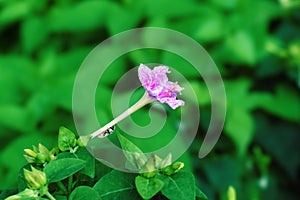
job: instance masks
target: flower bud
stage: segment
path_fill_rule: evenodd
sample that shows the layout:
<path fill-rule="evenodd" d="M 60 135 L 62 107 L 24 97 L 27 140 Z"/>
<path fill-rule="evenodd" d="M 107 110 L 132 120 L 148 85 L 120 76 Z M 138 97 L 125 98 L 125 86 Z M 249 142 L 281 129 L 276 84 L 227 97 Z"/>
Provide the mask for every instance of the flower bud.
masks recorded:
<path fill-rule="evenodd" d="M 227 194 L 228 200 L 236 200 L 236 192 L 234 187 L 233 186 L 229 186 L 228 191 L 227 189 Z"/>
<path fill-rule="evenodd" d="M 43 154 L 42 153 L 38 153 L 37 156 L 37 163 L 46 163 L 49 159 L 49 155 Z"/>
<path fill-rule="evenodd" d="M 172 168 L 175 170 L 175 174 L 176 173 L 184 167 L 184 163 L 180 162 L 176 162 L 172 164 Z"/>
<path fill-rule="evenodd" d="M 50 154 L 49 153 L 49 150 L 43 145 L 39 143 L 38 148 L 40 153 L 46 155 Z"/>
<path fill-rule="evenodd" d="M 138 168 L 142 168 L 144 165 L 145 167 L 145 165 L 147 161 L 147 158 L 143 155 L 145 154 L 135 152 L 133 153 L 132 154 L 132 158 L 133 162 L 137 162 L 136 163 L 138 167 Z"/>
<path fill-rule="evenodd" d="M 38 154 L 30 149 L 24 149 L 24 152 L 29 156 L 35 158 L 37 155 Z"/>
<path fill-rule="evenodd" d="M 36 158 L 28 156 L 29 155 L 24 155 L 24 157 L 28 163 L 35 163 L 36 162 Z"/>
<path fill-rule="evenodd" d="M 55 160 L 57 157 L 57 153 L 58 155 L 59 149 L 57 148 L 53 148 L 49 153 L 49 155 L 50 161 Z"/>
<path fill-rule="evenodd" d="M 149 157 L 145 165 L 142 167 L 141 171 L 142 173 L 143 171 L 142 176 L 146 178 L 151 178 L 157 175 L 158 173 L 159 172 L 157 167 L 156 166 L 158 162 L 161 162 L 161 160 L 158 156 L 154 155 L 154 156 Z"/>
<path fill-rule="evenodd" d="M 24 169 L 24 176 L 26 181 L 29 188 L 34 189 L 39 189 L 45 185 L 46 185 L 47 181 L 45 172 L 38 170 L 31 166 L 31 171 Z"/>
<path fill-rule="evenodd" d="M 77 144 L 81 147 L 82 147 L 86 146 L 89 141 L 90 141 L 91 137 L 92 136 L 88 135 L 86 136 L 80 136 L 77 141 Z"/>
<path fill-rule="evenodd" d="M 174 174 L 181 170 L 184 166 L 184 163 L 180 162 L 177 162 L 173 163 L 173 164 L 166 167 L 162 169 L 162 173 L 164 173 L 164 174 L 169 176 Z"/>
<path fill-rule="evenodd" d="M 156 169 L 160 169 L 161 168 L 161 164 L 162 160 L 158 155 L 153 155 L 154 165 Z"/>
<path fill-rule="evenodd" d="M 6 200 L 18 200 L 30 198 L 34 198 L 38 197 L 38 191 L 37 191 L 30 189 L 26 188 L 25 190 L 15 195 L 10 196 L 5 199 Z"/>
<path fill-rule="evenodd" d="M 33 150 L 29 149 L 24 149 L 25 154 L 24 155 L 24 156 L 28 163 L 44 164 L 56 159 L 56 150 L 52 149 L 49 153 L 49 151 L 44 145 L 40 144 L 37 146 L 39 147 L 33 146 Z"/>
<path fill-rule="evenodd" d="M 35 152 L 39 152 L 39 151 L 38 147 L 37 147 L 33 145 L 33 151 Z"/>
<path fill-rule="evenodd" d="M 24 157 L 28 163 L 35 163 L 36 161 L 37 153 L 34 151 L 30 149 L 24 149 L 25 155 L 24 153 Z"/>
<path fill-rule="evenodd" d="M 148 178 L 148 179 L 153 177 L 157 175 L 158 174 L 158 170 L 153 170 L 155 171 L 148 172 L 144 172 L 142 175 L 143 177 Z"/>
<path fill-rule="evenodd" d="M 172 164 L 172 155 L 170 152 L 160 163 L 160 168 L 163 168 Z"/>

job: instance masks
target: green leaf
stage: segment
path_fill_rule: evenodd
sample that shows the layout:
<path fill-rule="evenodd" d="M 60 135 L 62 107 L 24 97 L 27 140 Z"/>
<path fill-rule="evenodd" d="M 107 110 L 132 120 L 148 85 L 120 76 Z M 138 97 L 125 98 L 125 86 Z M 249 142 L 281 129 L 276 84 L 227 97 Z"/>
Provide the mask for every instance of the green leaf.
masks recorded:
<path fill-rule="evenodd" d="M 76 137 L 74 133 L 68 129 L 64 127 L 60 127 L 59 129 L 58 142 L 58 146 L 61 151 L 65 151 L 70 150 L 76 145 Z"/>
<path fill-rule="evenodd" d="M 235 63 L 245 63 L 251 65 L 255 64 L 257 57 L 256 52 L 256 48 L 253 36 L 249 34 L 249 32 L 242 30 L 234 34 L 230 34 L 227 39 L 225 44 L 226 46 L 227 54 L 229 57 L 229 59 L 233 59 L 231 61 Z"/>
<path fill-rule="evenodd" d="M 72 158 L 78 158 L 75 156 L 76 154 L 68 152 L 62 152 L 57 155 L 57 159 Z"/>
<path fill-rule="evenodd" d="M 74 79 L 73 75 L 66 75 L 61 79 L 54 81 L 56 82 L 51 83 L 51 88 L 48 88 L 44 91 L 42 92 L 45 92 L 50 101 L 50 103 L 56 106 L 61 107 L 67 110 L 71 111 L 72 109 L 72 89 L 74 81 Z"/>
<path fill-rule="evenodd" d="M 159 179 L 155 178 L 152 178 L 148 179 L 141 176 L 137 176 L 135 179 L 135 184 L 138 192 L 142 197 L 144 199 L 149 199 L 153 197 L 155 195 L 161 190 L 164 185 L 164 182 Z"/>
<path fill-rule="evenodd" d="M 256 140 L 258 143 L 267 154 L 271 155 L 272 163 L 275 162 L 279 164 L 284 171 L 291 179 L 296 180 L 297 174 L 300 166 L 300 162 L 299 151 L 295 151 L 292 149 L 298 149 L 299 145 L 300 138 L 299 129 L 299 124 L 288 123 L 284 121 L 277 121 L 275 124 L 271 117 L 271 119 L 267 117 L 263 116 L 257 116 L 256 122 L 257 126 L 257 131 Z M 288 160 L 286 159 L 288 154 Z M 265 168 L 261 170 L 266 170 Z"/>
<path fill-rule="evenodd" d="M 90 177 L 90 178 L 94 178 L 95 176 L 95 160 L 93 156 L 88 152 L 86 148 L 79 148 L 79 149 L 76 153 L 76 154 L 78 157 L 78 158 L 86 161 L 86 166 L 79 172 L 86 175 Z"/>
<path fill-rule="evenodd" d="M 76 4 L 73 4 L 69 6 L 61 7 L 55 7 L 49 12 L 48 21 L 47 25 L 48 25 L 50 30 L 57 32 L 66 32 L 64 31 L 72 32 L 76 32 L 92 30 L 101 27 L 108 18 L 108 14 L 111 9 L 109 9 L 115 6 L 114 2 L 104 1 L 84 1 Z"/>
<path fill-rule="evenodd" d="M 95 176 L 95 160 L 93 156 L 85 149 L 87 148 L 80 148 L 75 152 L 77 153 L 63 152 L 58 154 L 57 159 L 72 158 L 78 158 L 83 160 L 86 161 L 86 164 L 84 168 L 80 170 L 80 173 L 89 176 L 90 178 L 94 178 Z"/>
<path fill-rule="evenodd" d="M 195 179 L 192 173 L 186 172 L 180 172 L 171 176 L 160 176 L 159 178 L 163 180 L 165 184 L 161 191 L 163 195 L 170 199 L 175 200 L 188 200 L 195 199 Z"/>
<path fill-rule="evenodd" d="M 196 195 L 197 199 L 202 200 L 208 200 L 208 198 L 197 186 L 196 189 Z"/>
<path fill-rule="evenodd" d="M 12 52 L 13 53 L 1 55 L 0 56 L 1 73 L 0 76 L 0 102 L 10 104 L 25 102 L 24 101 L 26 97 L 24 95 L 20 95 L 20 93 L 25 94 L 24 92 L 30 91 L 34 88 L 35 89 L 40 86 L 35 85 L 37 77 L 36 76 L 35 66 L 36 64 L 28 57 L 23 56 Z M 23 108 L 24 108 L 26 104 L 22 104 Z"/>
<path fill-rule="evenodd" d="M 13 3 L 12 3 L 7 6 L 3 8 L 3 7 L 1 8 L 0 19 L 0 28 L 1 28 L 5 25 L 12 23 L 19 20 L 23 18 L 27 15 L 30 14 L 31 10 L 30 4 L 26 1 L 21 1 Z"/>
<path fill-rule="evenodd" d="M 205 163 L 204 161 L 202 166 L 205 174 L 208 180 L 209 186 L 215 188 L 220 191 L 224 191 L 228 189 L 228 185 L 234 185 L 239 183 L 239 177 L 241 177 L 241 172 L 239 162 L 235 157 L 224 156 L 222 157 L 217 157 L 219 158 L 214 157 L 210 159 L 207 159 Z"/>
<path fill-rule="evenodd" d="M 27 109 L 21 106 L 15 105 L 8 105 L 10 104 L 5 105 L 1 104 L 3 105 L 0 105 L 0 113 L 2 113 L 0 116 L 0 125 L 3 125 L 8 127 L 14 130 L 21 131 L 21 132 L 28 131 L 28 132 L 31 131 L 34 125 L 34 124 L 30 117 L 30 114 Z"/>
<path fill-rule="evenodd" d="M 190 1 L 178 1 L 175 3 L 169 0 L 153 0 L 149 1 L 145 1 L 146 4 L 145 7 L 147 15 L 151 18 L 158 17 L 162 18 L 179 17 L 189 16 L 192 14 L 198 13 L 199 11 L 199 6 L 197 6 L 194 2 Z"/>
<path fill-rule="evenodd" d="M 198 24 L 197 29 L 195 32 L 195 37 L 201 42 L 210 42 L 215 41 L 220 39 L 224 36 L 226 29 L 226 27 L 223 18 L 224 20 L 224 16 L 220 15 L 220 13 L 216 12 L 211 15 L 207 15 L 203 17 L 201 17 L 199 21 L 199 26 Z"/>
<path fill-rule="evenodd" d="M 200 8 L 201 10 L 197 15 L 191 18 L 187 18 L 176 20 L 175 22 L 171 23 L 171 28 L 182 32 L 190 36 L 198 41 L 202 43 L 206 43 L 211 42 L 222 39 L 222 37 L 224 37 L 227 32 L 228 27 L 224 21 L 224 17 L 221 12 L 218 11 L 213 9 L 205 8 L 204 6 Z"/>
<path fill-rule="evenodd" d="M 128 161 L 134 166 L 138 169 L 141 169 L 146 163 L 148 159 L 147 158 L 145 155 L 139 148 L 126 138 L 120 134 L 117 135 L 123 150 L 123 152 Z"/>
<path fill-rule="evenodd" d="M 106 25 L 110 33 L 110 35 L 114 35 L 123 31 L 133 28 L 137 26 L 139 21 L 142 17 L 143 11 L 140 5 L 143 2 L 137 1 L 132 5 L 126 9 L 126 7 L 118 5 L 111 7 L 109 14 Z"/>
<path fill-rule="evenodd" d="M 54 195 L 55 199 L 58 200 L 67 200 L 69 199 L 65 196 L 58 195 Z"/>
<path fill-rule="evenodd" d="M 38 48 L 46 39 L 48 35 L 47 26 L 45 26 L 45 23 L 41 17 L 40 16 L 38 17 L 33 17 L 29 18 L 24 21 L 23 22 L 21 30 L 22 42 L 23 48 L 25 51 L 30 53 Z M 40 34 L 35 34 L 38 33 Z"/>
<path fill-rule="evenodd" d="M 59 75 L 65 78 L 66 74 L 73 76 L 80 64 L 85 58 L 91 50 L 91 47 L 87 46 L 84 46 L 80 47 L 74 48 L 69 51 L 61 53 L 55 53 L 52 51 L 50 51 L 45 59 L 53 59 L 55 63 L 55 74 Z"/>
<path fill-rule="evenodd" d="M 47 176 L 47 178 L 50 183 L 60 181 L 74 174 L 80 170 L 85 167 L 85 163 L 86 163 L 84 160 L 72 158 L 66 158 L 62 159 L 55 160 L 46 165 L 46 166 L 44 169 L 44 170 Z"/>
<path fill-rule="evenodd" d="M 92 199 L 95 200 L 99 200 L 101 199 L 99 195 L 95 190 L 95 189 L 88 186 L 80 186 L 76 188 L 75 188 L 71 194 L 70 195 L 69 199 L 72 200 L 88 200 Z"/>
<path fill-rule="evenodd" d="M 255 126 L 254 121 L 250 112 L 239 108 L 234 107 L 229 109 L 227 113 L 225 127 L 224 127 L 226 132 L 225 132 L 232 140 L 236 146 L 238 151 L 239 156 L 240 155 L 245 155 L 246 151 L 247 151 L 248 147 L 252 140 L 254 135 L 254 130 Z"/>
<path fill-rule="evenodd" d="M 225 125 L 225 132 L 230 138 L 234 143 L 237 149 L 238 155 L 244 155 L 249 145 L 252 141 L 254 134 L 254 130 L 255 126 L 253 118 L 251 111 L 257 107 L 257 98 L 265 98 L 265 95 L 258 95 L 255 93 L 250 93 L 251 83 L 249 79 L 237 79 L 239 80 L 225 82 L 226 86 L 228 103 L 227 104 L 227 113 Z"/>
<path fill-rule="evenodd" d="M 225 9 L 232 9 L 236 7 L 238 3 L 238 0 L 225 0 L 227 1 L 221 0 L 212 0 L 212 3 Z"/>
<path fill-rule="evenodd" d="M 104 176 L 94 185 L 94 189 L 97 191 L 101 198 L 105 200 L 116 199 L 128 200 L 135 199 L 141 199 L 136 191 L 135 186 L 134 179 L 135 181 L 135 175 L 114 170 Z"/>
<path fill-rule="evenodd" d="M 294 90 L 286 86 L 282 86 L 277 87 L 276 90 L 276 94 L 272 96 L 270 94 L 269 98 L 260 99 L 258 103 L 261 108 L 275 115 L 291 121 L 299 122 L 300 120 L 300 108 L 299 104 L 300 100 L 300 95 Z"/>

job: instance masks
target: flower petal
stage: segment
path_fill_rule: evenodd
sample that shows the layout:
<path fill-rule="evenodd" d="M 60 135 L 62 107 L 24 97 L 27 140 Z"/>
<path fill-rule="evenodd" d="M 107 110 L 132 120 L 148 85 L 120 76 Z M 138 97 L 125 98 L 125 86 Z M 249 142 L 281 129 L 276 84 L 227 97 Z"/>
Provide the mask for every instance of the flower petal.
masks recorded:
<path fill-rule="evenodd" d="M 153 81 L 161 84 L 164 83 L 168 82 L 168 78 L 166 74 L 169 73 L 170 73 L 169 68 L 165 66 L 156 66 L 158 67 L 154 67 L 154 69 L 152 71 L 152 75 Z"/>
<path fill-rule="evenodd" d="M 169 68 L 166 66 L 160 66 L 154 67 L 153 71 L 145 65 L 141 64 L 138 70 L 138 75 L 141 82 L 143 86 L 146 90 L 148 92 L 149 96 L 156 98 L 159 102 L 163 103 L 167 103 L 170 107 L 174 109 L 178 107 L 178 106 L 182 106 L 184 105 L 184 101 L 176 99 L 177 95 L 181 93 L 181 92 L 184 88 L 180 87 L 177 82 L 173 83 L 175 82 L 168 81 L 167 73 L 170 73 Z"/>
<path fill-rule="evenodd" d="M 165 99 L 165 103 L 166 103 L 173 109 L 175 109 L 180 106 L 183 106 L 185 102 L 181 100 L 178 100 L 171 98 L 167 99 Z"/>
<path fill-rule="evenodd" d="M 146 90 L 150 89 L 150 86 L 152 82 L 151 71 L 151 69 L 146 66 L 147 65 L 141 64 L 140 65 L 138 69 L 138 75 L 139 79 L 142 84 L 142 85 Z"/>

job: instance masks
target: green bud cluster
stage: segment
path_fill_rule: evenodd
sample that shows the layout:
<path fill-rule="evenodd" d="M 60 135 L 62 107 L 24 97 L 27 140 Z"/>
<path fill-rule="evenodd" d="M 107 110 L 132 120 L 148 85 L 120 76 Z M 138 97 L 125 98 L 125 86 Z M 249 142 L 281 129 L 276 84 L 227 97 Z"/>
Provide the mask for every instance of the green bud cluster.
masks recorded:
<path fill-rule="evenodd" d="M 10 196 L 5 199 L 6 200 L 14 200 L 29 199 L 34 198 L 34 199 L 38 197 L 39 193 L 37 190 L 30 189 L 26 188 L 25 190 L 15 195 Z"/>
<path fill-rule="evenodd" d="M 43 187 L 47 184 L 47 180 L 45 172 L 39 170 L 31 166 L 31 171 L 24 169 L 24 176 L 27 183 L 28 188 L 37 190 L 42 188 Z"/>
<path fill-rule="evenodd" d="M 161 170 L 163 174 L 164 174 L 169 176 L 174 174 L 181 170 L 184 166 L 184 163 L 180 162 L 176 162 L 166 167 Z"/>
<path fill-rule="evenodd" d="M 27 184 L 27 188 L 21 192 L 18 193 L 18 194 L 7 197 L 5 200 L 12 200 L 31 199 L 39 199 L 39 197 L 44 195 L 48 193 L 48 187 L 47 182 L 46 173 L 37 169 L 32 166 L 31 167 L 31 171 L 26 169 L 23 169 L 24 173 L 24 177 Z M 34 151 L 27 151 L 33 156 Z"/>
<path fill-rule="evenodd" d="M 172 156 L 173 155 L 169 154 L 165 157 L 167 158 L 161 159 L 159 156 L 155 155 L 151 157 L 150 158 L 143 167 L 142 170 L 143 171 L 142 176 L 146 178 L 151 178 L 155 176 L 160 172 L 168 176 L 172 175 L 178 172 L 184 167 L 184 163 L 180 162 L 176 162 L 172 164 Z"/>
<path fill-rule="evenodd" d="M 58 153 L 58 149 L 57 148 L 53 148 L 50 152 L 47 148 L 41 144 L 39 144 L 38 147 L 34 146 L 33 145 L 33 150 L 29 149 L 24 149 L 25 154 L 24 155 L 24 156 L 28 163 L 44 164 L 56 159 L 56 154 Z"/>

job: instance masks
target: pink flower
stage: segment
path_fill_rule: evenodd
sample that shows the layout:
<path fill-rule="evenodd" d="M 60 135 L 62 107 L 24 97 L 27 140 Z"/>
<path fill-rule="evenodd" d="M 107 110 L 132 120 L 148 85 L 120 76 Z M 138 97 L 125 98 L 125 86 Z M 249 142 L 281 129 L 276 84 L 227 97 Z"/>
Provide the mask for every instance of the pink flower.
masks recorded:
<path fill-rule="evenodd" d="M 150 98 L 151 97 L 156 99 L 160 102 L 163 103 L 167 103 L 172 109 L 176 109 L 177 107 L 182 106 L 184 105 L 184 101 L 175 99 L 179 93 L 180 95 L 183 88 L 179 86 L 177 82 L 172 82 L 168 81 L 167 73 L 170 73 L 169 68 L 166 66 L 160 66 L 154 67 L 153 71 L 145 65 L 144 64 L 140 64 L 138 71 L 138 76 L 142 85 L 146 90 Z"/>
<path fill-rule="evenodd" d="M 184 89 L 179 86 L 177 82 L 172 82 L 168 81 L 167 73 L 170 73 L 168 66 L 157 66 L 152 70 L 145 65 L 141 64 L 138 70 L 138 76 L 142 84 L 146 91 L 139 101 L 138 101 L 133 105 L 114 119 L 106 125 L 95 131 L 91 135 L 87 136 L 86 143 L 92 138 L 96 137 L 103 138 L 109 135 L 113 132 L 115 125 L 139 109 L 148 104 L 152 102 L 157 100 L 162 103 L 167 103 L 173 110 L 180 106 L 184 106 L 184 101 L 176 99 L 178 94 Z"/>

